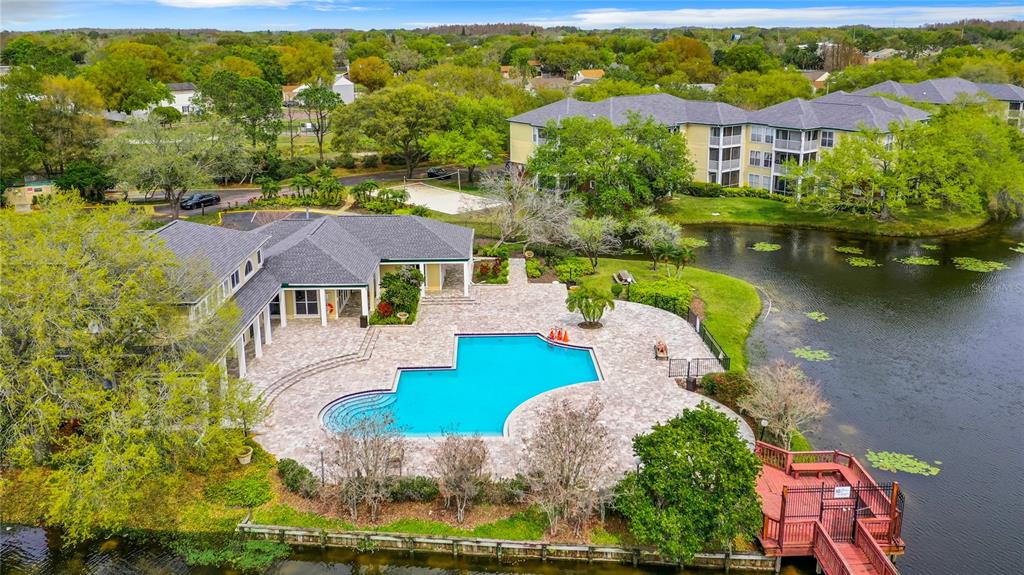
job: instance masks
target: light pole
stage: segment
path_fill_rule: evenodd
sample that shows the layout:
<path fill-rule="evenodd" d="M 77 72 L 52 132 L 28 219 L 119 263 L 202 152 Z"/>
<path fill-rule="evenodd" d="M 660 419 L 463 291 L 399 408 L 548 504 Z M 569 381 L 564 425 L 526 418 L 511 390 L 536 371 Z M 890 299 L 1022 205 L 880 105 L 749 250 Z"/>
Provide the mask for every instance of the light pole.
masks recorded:
<path fill-rule="evenodd" d="M 765 419 L 761 419 L 760 422 L 761 427 L 759 437 L 759 441 L 763 441 L 763 437 L 768 421 Z"/>
<path fill-rule="evenodd" d="M 324 486 L 325 482 L 325 478 L 324 455 L 324 447 L 320 445 L 319 450 L 320 458 L 321 486 Z"/>

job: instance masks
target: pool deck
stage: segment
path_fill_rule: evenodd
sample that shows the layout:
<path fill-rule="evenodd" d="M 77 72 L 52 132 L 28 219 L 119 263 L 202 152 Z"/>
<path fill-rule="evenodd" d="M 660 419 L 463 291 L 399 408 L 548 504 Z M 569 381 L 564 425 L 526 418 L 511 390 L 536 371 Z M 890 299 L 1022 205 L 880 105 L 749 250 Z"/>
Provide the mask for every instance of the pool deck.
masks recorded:
<path fill-rule="evenodd" d="M 356 359 L 304 378 L 275 397 L 272 415 L 258 431 L 257 441 L 276 456 L 293 458 L 315 470 L 319 467 L 319 447 L 325 439 L 317 415 L 325 405 L 346 394 L 375 389 L 391 389 L 398 367 L 451 366 L 457 333 L 548 333 L 549 328 L 568 328 L 572 345 L 593 347 L 604 381 L 560 388 L 532 398 L 519 406 L 506 421 L 506 436 L 485 436 L 490 455 L 490 472 L 496 476 L 513 476 L 522 457 L 523 442 L 540 423 L 539 411 L 550 402 L 564 398 L 584 401 L 596 395 L 605 405 L 602 418 L 610 433 L 613 456 L 609 462 L 607 482 L 611 483 L 623 472 L 635 467 L 630 438 L 708 399 L 679 387 L 669 375 L 667 362 L 653 359 L 653 345 L 657 339 L 665 339 L 672 358 L 712 357 L 689 323 L 666 311 L 630 302 L 617 302 L 616 309 L 606 313 L 601 329 L 585 330 L 576 326 L 583 318 L 566 310 L 564 285 L 527 283 L 523 259 L 512 259 L 508 286 L 473 285 L 470 298 L 446 297 L 424 300 L 414 326 L 384 326 L 369 328 L 378 336 L 368 352 L 358 355 L 368 330 L 357 327 L 356 318 L 342 318 L 322 327 L 318 321 L 289 321 L 287 328 L 274 328 L 272 344 L 264 347 L 264 356 L 251 363 L 248 377 L 258 389 L 264 389 L 284 375 L 333 357 L 351 353 Z M 411 436 L 403 465 L 403 474 L 430 474 L 430 455 L 436 439 Z M 740 419 L 743 437 L 753 444 L 753 433 Z"/>

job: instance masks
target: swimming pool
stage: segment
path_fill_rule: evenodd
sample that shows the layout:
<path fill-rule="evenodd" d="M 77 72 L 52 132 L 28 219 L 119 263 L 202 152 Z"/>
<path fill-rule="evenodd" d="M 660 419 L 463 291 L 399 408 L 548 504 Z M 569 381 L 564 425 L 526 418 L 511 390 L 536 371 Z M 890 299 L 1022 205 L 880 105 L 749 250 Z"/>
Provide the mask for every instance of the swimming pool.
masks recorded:
<path fill-rule="evenodd" d="M 348 395 L 329 404 L 321 411 L 321 421 L 327 430 L 339 430 L 367 415 L 388 411 L 394 415 L 397 424 L 406 435 L 438 435 L 445 431 L 486 435 L 503 435 L 506 418 L 521 404 L 534 396 L 561 387 L 600 380 L 600 375 L 592 351 L 588 348 L 552 344 L 538 334 L 521 335 L 462 335 L 456 337 L 456 363 L 454 368 L 404 368 L 399 370 L 394 390 L 378 390 Z"/>

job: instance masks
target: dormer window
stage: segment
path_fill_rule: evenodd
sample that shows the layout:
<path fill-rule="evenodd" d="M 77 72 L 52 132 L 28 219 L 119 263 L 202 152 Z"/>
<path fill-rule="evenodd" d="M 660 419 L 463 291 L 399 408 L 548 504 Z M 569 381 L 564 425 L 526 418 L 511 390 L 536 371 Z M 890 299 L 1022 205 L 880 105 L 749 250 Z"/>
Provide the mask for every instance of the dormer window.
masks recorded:
<path fill-rule="evenodd" d="M 249 260 L 245 263 L 244 273 L 245 271 L 245 276 L 247 277 L 252 274 L 253 268 L 252 262 L 253 261 Z"/>
<path fill-rule="evenodd" d="M 262 264 L 262 252 L 263 251 L 259 250 L 257 252 L 257 262 L 258 264 Z"/>
<path fill-rule="evenodd" d="M 237 270 L 232 273 L 230 278 L 232 290 L 238 286 L 240 280 L 239 276 L 239 272 Z"/>

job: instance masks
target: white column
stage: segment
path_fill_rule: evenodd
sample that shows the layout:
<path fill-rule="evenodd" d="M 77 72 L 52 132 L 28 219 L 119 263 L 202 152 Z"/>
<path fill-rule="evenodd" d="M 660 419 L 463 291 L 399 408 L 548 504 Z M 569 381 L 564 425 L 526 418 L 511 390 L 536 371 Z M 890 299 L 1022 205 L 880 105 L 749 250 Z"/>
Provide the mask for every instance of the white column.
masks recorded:
<path fill-rule="evenodd" d="M 427 282 L 426 273 L 426 269 L 425 264 L 420 263 L 422 264 L 418 264 L 419 270 L 423 278 L 421 285 L 421 296 L 424 296 L 426 293 L 426 286 Z"/>
<path fill-rule="evenodd" d="M 281 289 L 279 293 L 279 300 L 280 322 L 281 327 L 287 327 L 287 311 L 285 294 L 285 290 Z"/>
<path fill-rule="evenodd" d="M 255 358 L 261 358 L 263 354 L 262 349 L 261 323 L 259 317 L 256 317 L 253 322 L 254 337 L 253 338 L 254 342 Z"/>
<path fill-rule="evenodd" d="M 326 293 L 326 289 L 319 289 L 318 292 L 319 305 L 321 322 L 322 326 L 326 326 L 327 324 Z"/>
<path fill-rule="evenodd" d="M 239 378 L 244 378 L 246 374 L 246 365 L 244 336 L 239 336 L 236 346 L 236 351 L 238 362 Z"/>
<path fill-rule="evenodd" d="M 339 318 L 340 309 L 342 304 L 341 298 L 342 290 L 334 290 L 336 297 L 334 312 L 334 320 Z"/>
<path fill-rule="evenodd" d="M 472 261 L 470 260 L 463 263 L 463 273 L 464 277 L 463 286 L 463 296 L 469 296 L 469 290 L 471 278 L 472 266 Z"/>
<path fill-rule="evenodd" d="M 369 316 L 369 305 L 368 298 L 369 300 L 368 288 L 360 288 L 361 312 L 362 316 Z"/>
<path fill-rule="evenodd" d="M 271 315 L 270 306 L 269 303 L 261 314 L 264 320 L 265 341 L 268 345 L 272 344 L 272 334 Z"/>

